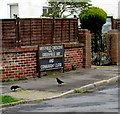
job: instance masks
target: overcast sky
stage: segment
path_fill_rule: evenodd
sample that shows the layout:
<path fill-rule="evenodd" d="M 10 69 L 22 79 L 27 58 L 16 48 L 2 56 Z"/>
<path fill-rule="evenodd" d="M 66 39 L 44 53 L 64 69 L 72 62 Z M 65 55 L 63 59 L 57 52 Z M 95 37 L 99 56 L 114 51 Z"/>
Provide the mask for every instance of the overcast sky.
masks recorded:
<path fill-rule="evenodd" d="M 90 0 L 92 1 L 92 5 L 95 6 L 99 7 L 106 11 L 108 15 L 109 16 L 113 16 L 114 18 L 118 18 L 118 3 L 120 0 Z"/>

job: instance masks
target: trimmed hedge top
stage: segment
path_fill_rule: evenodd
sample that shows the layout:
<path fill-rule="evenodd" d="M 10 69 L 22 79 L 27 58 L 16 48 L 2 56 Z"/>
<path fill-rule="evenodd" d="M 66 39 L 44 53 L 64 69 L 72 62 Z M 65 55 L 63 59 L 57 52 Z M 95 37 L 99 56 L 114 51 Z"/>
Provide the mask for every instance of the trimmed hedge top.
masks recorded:
<path fill-rule="evenodd" d="M 93 7 L 89 7 L 85 9 L 82 11 L 81 12 L 79 16 L 82 24 L 82 28 L 88 29 L 92 31 L 96 30 L 100 30 L 102 28 L 103 24 L 105 24 L 107 16 L 107 13 L 102 9 L 97 7 L 91 6 Z M 93 28 L 94 25 L 94 30 Z M 92 29 L 91 27 L 92 25 Z"/>

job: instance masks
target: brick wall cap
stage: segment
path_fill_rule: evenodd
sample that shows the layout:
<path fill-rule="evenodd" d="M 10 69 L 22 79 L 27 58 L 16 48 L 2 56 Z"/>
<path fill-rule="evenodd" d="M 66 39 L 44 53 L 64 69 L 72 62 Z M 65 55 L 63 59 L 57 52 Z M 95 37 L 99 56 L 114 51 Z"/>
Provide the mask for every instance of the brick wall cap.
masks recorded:
<path fill-rule="evenodd" d="M 8 49 L 0 49 L 0 53 L 8 53 L 21 52 L 34 51 L 38 50 L 37 49 L 37 47 L 30 47 L 32 48 L 28 47 L 30 48 L 20 48 Z"/>
<path fill-rule="evenodd" d="M 109 30 L 108 33 L 114 32 L 118 32 L 118 29 L 111 29 L 113 30 Z"/>
<path fill-rule="evenodd" d="M 80 43 L 78 44 L 64 44 L 64 47 L 67 48 L 72 48 L 79 47 L 83 47 L 84 45 L 84 43 Z"/>

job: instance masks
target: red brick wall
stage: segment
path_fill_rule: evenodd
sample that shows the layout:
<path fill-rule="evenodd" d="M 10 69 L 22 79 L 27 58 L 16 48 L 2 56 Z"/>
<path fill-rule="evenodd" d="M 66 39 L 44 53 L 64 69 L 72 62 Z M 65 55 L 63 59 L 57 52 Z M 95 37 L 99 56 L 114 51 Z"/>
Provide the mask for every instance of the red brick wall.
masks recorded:
<path fill-rule="evenodd" d="M 111 39 L 112 37 L 111 42 L 111 55 L 110 53 L 112 62 L 114 65 L 114 63 L 119 64 L 120 62 L 120 55 L 119 57 L 120 49 L 120 31 L 116 29 L 108 31 L 108 34 L 111 35 Z"/>
<path fill-rule="evenodd" d="M 63 46 L 65 47 L 64 56 L 65 57 L 64 62 L 64 68 L 65 70 L 70 69 L 71 69 L 72 65 L 77 67 L 78 68 L 82 68 L 83 66 L 83 48 L 84 44 L 80 43 L 82 44 L 75 44 L 69 45 L 71 44 Z"/>
<path fill-rule="evenodd" d="M 30 48 L 24 48 L 10 49 L 6 49 L 0 50 L 0 55 L 2 55 L 2 64 L 0 70 L 1 73 L 0 74 L 1 79 L 8 79 L 12 78 L 13 79 L 19 79 L 21 77 L 25 77 L 32 78 L 38 75 L 37 70 L 37 49 L 36 47 L 32 47 Z M 84 59 L 84 54 L 83 50 L 84 48 L 84 44 L 82 43 L 78 44 L 67 44 L 63 46 L 65 47 L 64 54 L 64 70 L 71 69 L 71 66 L 77 66 L 77 68 L 82 68 L 84 64 L 83 57 Z"/>
<path fill-rule="evenodd" d="M 26 48 L 24 49 L 11 49 L 3 50 L 2 57 L 2 61 L 1 61 L 2 63 L 0 71 L 0 77 L 3 79 L 11 79 L 9 78 L 16 79 L 20 79 L 18 78 L 23 77 L 34 78 L 32 77 L 36 76 L 36 51 L 33 51 L 35 50 L 31 48 L 31 49 Z"/>

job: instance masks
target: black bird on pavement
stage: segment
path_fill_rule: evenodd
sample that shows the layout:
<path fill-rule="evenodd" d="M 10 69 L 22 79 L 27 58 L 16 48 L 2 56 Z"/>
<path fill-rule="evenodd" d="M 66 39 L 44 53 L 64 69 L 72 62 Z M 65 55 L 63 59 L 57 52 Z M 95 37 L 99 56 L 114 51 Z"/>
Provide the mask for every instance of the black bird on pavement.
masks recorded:
<path fill-rule="evenodd" d="M 21 87 L 17 85 L 13 85 L 13 87 L 12 85 L 10 89 L 15 92 L 17 89 L 21 88 Z"/>
<path fill-rule="evenodd" d="M 63 81 L 58 78 L 56 78 L 58 84 L 60 85 L 65 82 L 63 82 Z"/>

